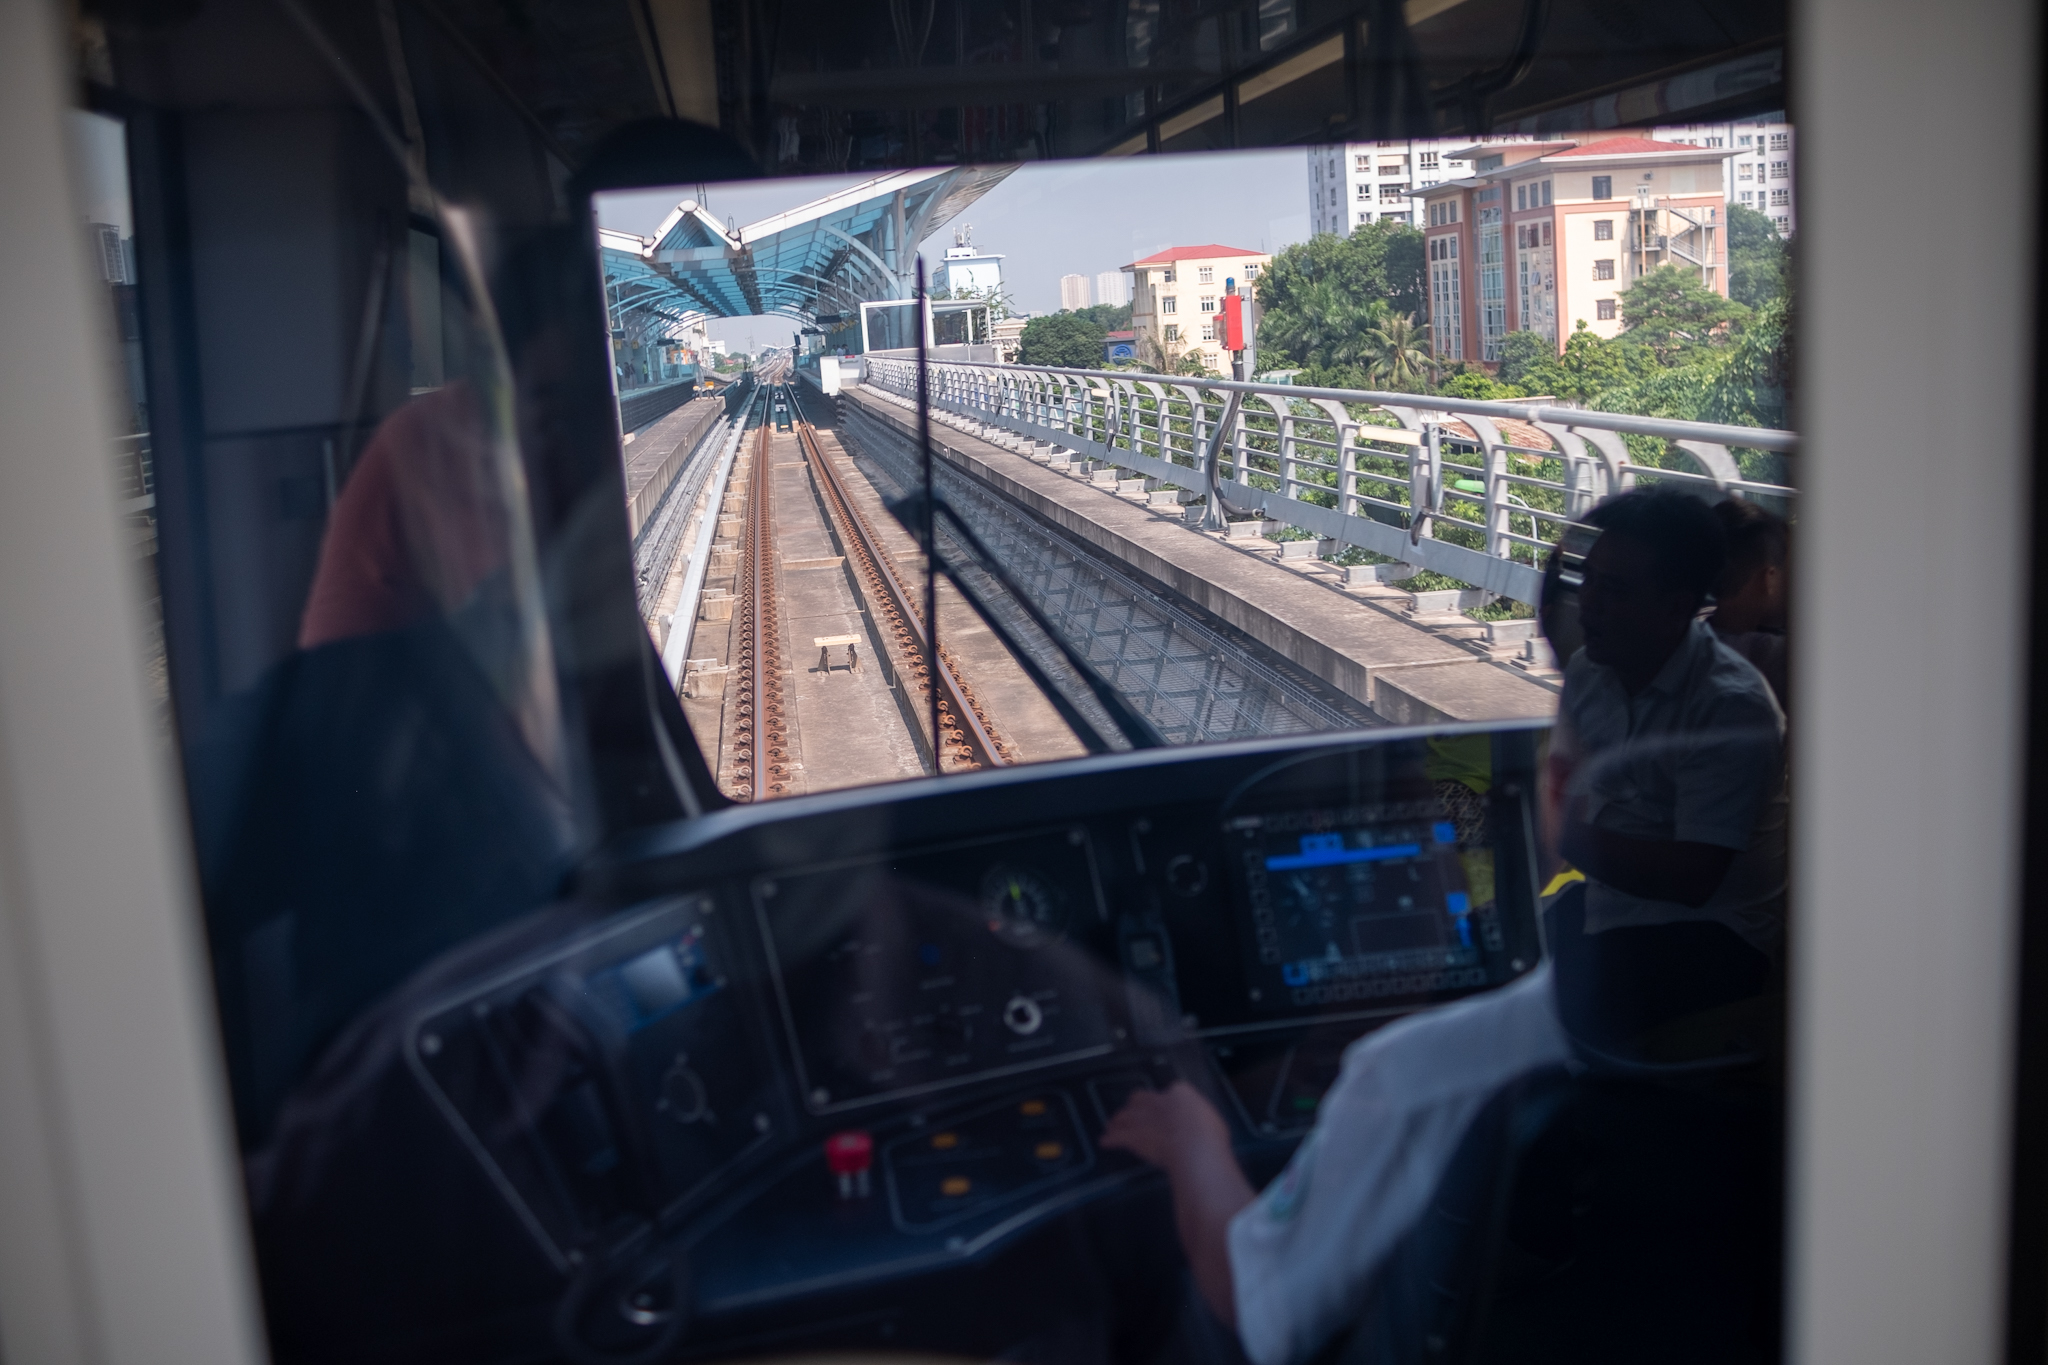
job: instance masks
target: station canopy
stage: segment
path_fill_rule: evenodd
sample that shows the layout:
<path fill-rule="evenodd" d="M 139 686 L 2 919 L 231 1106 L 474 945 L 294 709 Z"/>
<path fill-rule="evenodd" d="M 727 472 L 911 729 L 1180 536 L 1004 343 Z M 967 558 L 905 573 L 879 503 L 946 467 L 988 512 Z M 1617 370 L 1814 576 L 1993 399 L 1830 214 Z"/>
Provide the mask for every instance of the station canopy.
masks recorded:
<path fill-rule="evenodd" d="M 1005 178 L 1014 166 L 909 170 L 882 176 L 740 228 L 720 224 L 697 200 L 685 199 L 672 210 L 652 237 L 600 229 L 605 282 L 614 308 L 643 309 L 679 322 L 691 315 L 718 317 L 781 315 L 828 326 L 857 318 L 863 302 L 908 298 L 915 292 L 916 246 Z"/>

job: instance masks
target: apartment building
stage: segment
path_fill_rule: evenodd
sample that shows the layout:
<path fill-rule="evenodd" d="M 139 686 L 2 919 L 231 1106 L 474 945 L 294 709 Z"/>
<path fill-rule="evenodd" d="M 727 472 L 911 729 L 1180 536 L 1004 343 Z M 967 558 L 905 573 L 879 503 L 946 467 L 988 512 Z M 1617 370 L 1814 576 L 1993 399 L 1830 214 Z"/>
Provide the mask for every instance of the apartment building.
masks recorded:
<path fill-rule="evenodd" d="M 1797 198 L 1794 190 L 1796 141 L 1792 125 L 1775 116 L 1729 123 L 1675 125 L 1655 129 L 1650 135 L 1658 140 L 1724 150 L 1728 158 L 1723 189 L 1729 204 L 1750 208 L 1769 217 L 1780 236 L 1791 236 L 1797 229 Z"/>
<path fill-rule="evenodd" d="M 1387 218 L 1422 227 L 1420 190 L 1470 174 L 1472 167 L 1451 154 L 1469 147 L 1468 138 L 1312 146 L 1307 150 L 1311 232 L 1347 235 L 1362 224 Z M 1778 114 L 1731 123 L 1670 125 L 1651 128 L 1646 134 L 1651 140 L 1722 150 L 1727 158 L 1723 189 L 1726 200 L 1768 215 L 1781 235 L 1790 236 L 1797 226 L 1793 127 Z M 1489 145 L 1513 145 L 1537 142 L 1533 135 L 1492 138 Z"/>
<path fill-rule="evenodd" d="M 1089 277 L 1078 274 L 1068 274 L 1060 277 L 1060 308 L 1064 311 L 1078 310 L 1091 306 Z"/>
<path fill-rule="evenodd" d="M 1420 190 L 1470 174 L 1471 165 L 1451 154 L 1469 148 L 1470 138 L 1457 138 L 1310 146 L 1308 157 L 1311 232 L 1346 236 L 1365 223 L 1388 219 L 1419 227 Z M 1519 135 L 1495 140 L 1501 143 L 1532 142 L 1536 139 Z"/>
<path fill-rule="evenodd" d="M 1094 278 L 1095 302 L 1099 305 L 1120 306 L 1130 302 L 1129 277 L 1121 270 L 1099 272 Z"/>
<path fill-rule="evenodd" d="M 1227 375 L 1231 363 L 1216 338 L 1216 320 L 1229 282 L 1254 283 L 1271 258 L 1267 253 L 1215 244 L 1169 248 L 1122 267 L 1131 276 L 1132 328 L 1142 357 L 1146 351 L 1143 339 L 1148 333 L 1166 357 L 1178 357 L 1193 349 L 1201 350 L 1206 368 Z"/>
<path fill-rule="evenodd" d="M 1442 360 L 1498 361 L 1501 337 L 1516 329 L 1537 332 L 1561 348 L 1580 321 L 1602 338 L 1620 333 L 1619 296 L 1632 279 L 1667 263 L 1698 271 L 1703 284 L 1725 295 L 1727 285 L 1723 173 L 1727 150 L 1627 136 L 1581 141 L 1475 145 L 1460 150 L 1473 173 L 1423 192 L 1432 347 Z"/>

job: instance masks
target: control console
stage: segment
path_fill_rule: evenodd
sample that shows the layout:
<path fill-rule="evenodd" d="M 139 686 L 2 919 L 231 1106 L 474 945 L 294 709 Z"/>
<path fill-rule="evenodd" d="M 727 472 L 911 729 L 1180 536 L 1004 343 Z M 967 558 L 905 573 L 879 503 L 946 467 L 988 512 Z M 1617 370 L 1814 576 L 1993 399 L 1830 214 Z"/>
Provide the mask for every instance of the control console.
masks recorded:
<path fill-rule="evenodd" d="M 815 1114 L 837 1113 L 1107 1053 L 1121 1036 L 1118 982 L 1098 954 L 1107 919 L 1086 830 L 1074 827 L 938 848 L 907 856 L 824 865 L 755 881 L 752 893 L 768 947 L 777 1000 L 789 1033 L 803 1102 Z"/>

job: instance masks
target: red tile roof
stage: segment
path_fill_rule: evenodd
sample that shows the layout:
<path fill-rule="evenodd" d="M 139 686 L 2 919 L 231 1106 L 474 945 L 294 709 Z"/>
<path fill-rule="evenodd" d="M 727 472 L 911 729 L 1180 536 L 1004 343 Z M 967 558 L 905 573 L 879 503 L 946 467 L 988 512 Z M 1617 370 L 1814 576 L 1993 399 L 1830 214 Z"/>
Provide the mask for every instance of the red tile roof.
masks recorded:
<path fill-rule="evenodd" d="M 1238 256 L 1263 256 L 1268 254 L 1258 250 L 1232 247 L 1216 244 L 1174 247 L 1131 263 L 1135 265 L 1164 264 L 1187 259 L 1202 259 Z"/>
<path fill-rule="evenodd" d="M 1706 150 L 1689 144 L 1666 142 L 1640 137 L 1617 137 L 1580 146 L 1548 156 L 1546 160 L 1556 160 L 1576 157 L 1595 156 L 1652 154 L 1670 151 L 1694 153 Z"/>

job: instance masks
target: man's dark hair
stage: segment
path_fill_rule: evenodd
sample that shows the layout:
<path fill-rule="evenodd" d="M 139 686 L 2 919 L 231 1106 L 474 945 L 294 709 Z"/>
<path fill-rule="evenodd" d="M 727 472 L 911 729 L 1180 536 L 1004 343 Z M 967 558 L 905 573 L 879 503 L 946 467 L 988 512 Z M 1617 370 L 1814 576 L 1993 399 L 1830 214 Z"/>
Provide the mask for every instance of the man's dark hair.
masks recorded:
<path fill-rule="evenodd" d="M 1726 562 L 1720 582 L 1723 593 L 1736 591 L 1757 572 L 1768 566 L 1784 566 L 1789 542 L 1789 526 L 1783 518 L 1750 501 L 1730 498 L 1715 504 L 1712 510 L 1723 531 L 1726 548 Z"/>
<path fill-rule="evenodd" d="M 1704 602 L 1719 583 L 1726 559 L 1725 536 L 1720 522 L 1704 500 L 1673 488 L 1633 489 L 1604 501 L 1582 519 L 1602 529 L 1604 535 L 1622 537 L 1649 550 L 1660 585 Z"/>

